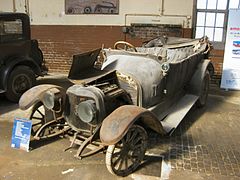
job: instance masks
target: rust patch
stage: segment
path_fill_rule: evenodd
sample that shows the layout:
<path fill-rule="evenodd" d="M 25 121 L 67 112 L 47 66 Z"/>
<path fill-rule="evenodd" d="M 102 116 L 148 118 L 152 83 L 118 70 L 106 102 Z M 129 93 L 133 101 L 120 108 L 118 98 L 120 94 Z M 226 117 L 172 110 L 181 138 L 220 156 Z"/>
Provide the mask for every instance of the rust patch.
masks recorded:
<path fill-rule="evenodd" d="M 164 131 L 161 124 L 155 116 L 149 111 L 147 109 L 132 105 L 126 105 L 120 107 L 114 111 L 108 116 L 104 119 L 100 132 L 100 137 L 101 141 L 105 144 L 110 145 L 117 143 L 125 135 L 128 130 L 137 120 L 141 120 L 147 118 L 147 120 L 141 121 L 147 125 L 150 124 L 154 124 L 156 131 L 163 134 L 165 132 Z"/>

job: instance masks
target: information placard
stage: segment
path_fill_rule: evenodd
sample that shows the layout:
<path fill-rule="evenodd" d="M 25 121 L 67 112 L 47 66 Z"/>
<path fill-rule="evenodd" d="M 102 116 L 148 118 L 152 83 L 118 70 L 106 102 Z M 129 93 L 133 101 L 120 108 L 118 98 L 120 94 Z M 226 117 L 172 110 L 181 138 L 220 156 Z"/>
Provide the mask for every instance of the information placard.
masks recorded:
<path fill-rule="evenodd" d="M 230 89 L 240 90 L 240 23 L 239 19 L 240 15 L 240 9 L 230 9 L 229 12 L 229 16 L 228 23 L 226 40 L 225 49 L 224 59 L 222 77 L 221 84 L 221 88 Z"/>
<path fill-rule="evenodd" d="M 15 118 L 14 121 L 12 132 L 12 140 L 11 147 L 24 150 L 27 151 L 29 151 L 29 146 L 31 133 L 32 121 L 27 119 L 19 118 Z"/>

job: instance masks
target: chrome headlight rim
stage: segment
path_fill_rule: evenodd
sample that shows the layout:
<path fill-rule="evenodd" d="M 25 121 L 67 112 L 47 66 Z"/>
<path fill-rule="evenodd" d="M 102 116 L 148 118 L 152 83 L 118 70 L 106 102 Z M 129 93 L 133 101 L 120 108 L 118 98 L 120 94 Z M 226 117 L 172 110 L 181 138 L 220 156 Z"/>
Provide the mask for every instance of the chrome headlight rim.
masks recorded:
<path fill-rule="evenodd" d="M 83 101 L 79 103 L 76 107 L 76 113 L 77 115 L 82 121 L 86 123 L 90 123 L 94 121 L 96 118 L 97 109 L 95 103 L 95 101 L 93 100 L 85 100 L 87 101 Z"/>

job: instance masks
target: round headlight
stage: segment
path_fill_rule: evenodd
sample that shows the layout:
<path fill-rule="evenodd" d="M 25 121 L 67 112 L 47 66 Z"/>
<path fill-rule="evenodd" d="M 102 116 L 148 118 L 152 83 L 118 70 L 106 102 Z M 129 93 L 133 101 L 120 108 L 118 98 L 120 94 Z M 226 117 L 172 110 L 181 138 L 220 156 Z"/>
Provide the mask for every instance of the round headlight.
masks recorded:
<path fill-rule="evenodd" d="M 52 92 L 48 91 L 45 93 L 44 94 L 42 100 L 42 101 L 44 105 L 47 109 L 52 109 L 54 106 L 54 94 Z"/>
<path fill-rule="evenodd" d="M 169 63 L 163 63 L 161 66 L 162 71 L 165 72 L 165 73 L 169 71 L 170 67 Z"/>
<path fill-rule="evenodd" d="M 80 103 L 79 104 L 77 107 L 76 111 L 79 118 L 83 121 L 87 123 L 89 123 L 95 119 L 96 111 L 96 107 L 93 100 L 86 100 L 88 101 L 84 101 Z"/>

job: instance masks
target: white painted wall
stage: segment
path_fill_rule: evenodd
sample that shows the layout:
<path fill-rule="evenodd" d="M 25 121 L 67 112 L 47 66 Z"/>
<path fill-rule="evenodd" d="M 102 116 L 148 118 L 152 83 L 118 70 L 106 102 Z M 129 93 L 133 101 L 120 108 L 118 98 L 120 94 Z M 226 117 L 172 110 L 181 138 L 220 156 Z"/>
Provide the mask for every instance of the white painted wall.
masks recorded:
<path fill-rule="evenodd" d="M 119 15 L 65 15 L 64 11 L 65 5 L 65 0 L 29 0 L 29 11 L 31 18 L 32 24 L 37 25 L 123 25 L 133 23 L 139 23 L 180 24 L 184 25 L 184 27 L 191 27 L 191 20 L 193 5 L 193 0 L 164 0 L 164 6 L 163 13 L 166 15 L 177 15 L 172 17 L 161 15 L 161 6 L 162 0 L 120 0 Z M 0 11 L 13 11 L 13 0 L 0 0 Z M 24 4 L 25 0 L 15 0 L 17 12 L 25 12 Z M 127 14 L 135 14 L 133 15 L 126 15 Z M 125 20 L 125 16 L 126 16 L 126 23 Z M 181 17 L 177 17 L 180 15 Z M 138 15 L 143 14 L 145 15 Z"/>
<path fill-rule="evenodd" d="M 13 1 L 9 0 L 0 0 L 0 13 L 2 11 L 13 12 Z"/>

